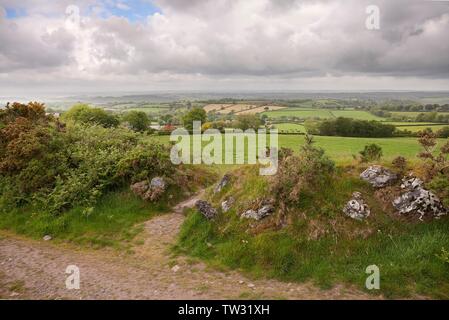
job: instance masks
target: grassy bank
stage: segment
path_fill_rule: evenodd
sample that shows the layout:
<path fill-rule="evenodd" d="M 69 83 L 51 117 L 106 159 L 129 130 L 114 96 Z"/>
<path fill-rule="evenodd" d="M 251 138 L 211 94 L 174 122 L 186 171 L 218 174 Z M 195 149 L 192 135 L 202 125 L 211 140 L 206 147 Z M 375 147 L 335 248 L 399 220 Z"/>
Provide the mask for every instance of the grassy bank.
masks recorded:
<path fill-rule="evenodd" d="M 339 283 L 347 283 L 365 291 L 366 267 L 375 264 L 381 269 L 381 291 L 369 291 L 374 294 L 382 294 L 389 298 L 408 297 L 414 294 L 420 294 L 437 298 L 449 299 L 449 264 L 438 257 L 444 248 L 449 249 L 449 219 L 436 220 L 428 223 L 405 222 L 383 207 L 371 188 L 357 177 L 358 172 L 340 171 L 335 179 L 315 193 L 301 194 L 299 205 L 289 211 L 287 227 L 279 228 L 273 227 L 276 216 L 258 222 L 239 219 L 239 214 L 246 210 L 253 199 L 269 196 L 269 180 L 257 175 L 257 170 L 246 168 L 234 173 L 231 186 L 218 195 L 209 194 L 209 200 L 218 208 L 221 201 L 231 195 L 237 200 L 235 206 L 226 213 L 221 213 L 214 221 L 209 221 L 192 209 L 182 228 L 176 250 L 207 261 L 211 264 L 243 270 L 256 277 L 272 277 L 287 281 L 311 281 L 325 289 Z M 360 222 L 345 217 L 341 210 L 353 191 L 360 191 L 371 208 L 371 215 L 367 220 Z"/>

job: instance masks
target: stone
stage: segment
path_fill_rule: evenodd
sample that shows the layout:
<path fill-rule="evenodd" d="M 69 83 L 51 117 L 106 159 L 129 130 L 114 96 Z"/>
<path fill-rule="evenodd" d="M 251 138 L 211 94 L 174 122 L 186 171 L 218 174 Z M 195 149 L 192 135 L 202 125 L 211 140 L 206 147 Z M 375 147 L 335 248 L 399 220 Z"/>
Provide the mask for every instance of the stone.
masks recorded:
<path fill-rule="evenodd" d="M 44 241 L 48 241 L 52 240 L 52 237 L 49 235 L 45 235 L 43 238 Z"/>
<path fill-rule="evenodd" d="M 360 174 L 360 178 L 366 181 L 376 188 L 382 188 L 387 186 L 391 184 L 397 180 L 397 175 L 389 170 L 381 166 L 375 165 L 370 167 Z"/>
<path fill-rule="evenodd" d="M 252 209 L 245 211 L 242 215 L 241 213 L 241 218 L 253 219 L 258 221 L 270 215 L 274 212 L 274 207 L 270 204 L 266 204 L 268 205 L 264 205 L 256 211 Z"/>
<path fill-rule="evenodd" d="M 410 178 L 404 178 L 400 187 L 406 191 L 403 193 L 393 201 L 393 206 L 397 209 L 399 213 L 404 215 L 419 214 L 419 219 L 422 220 L 424 216 L 430 216 L 437 219 L 449 212 L 444 206 L 436 195 L 423 187 L 423 181 L 417 178 L 412 177 Z"/>
<path fill-rule="evenodd" d="M 166 186 L 164 179 L 160 177 L 156 177 L 151 180 L 149 187 L 146 193 L 144 194 L 143 199 L 146 200 L 153 201 L 157 201 L 162 195 L 165 192 Z"/>
<path fill-rule="evenodd" d="M 235 201 L 236 200 L 232 197 L 230 197 L 221 203 L 222 211 L 225 212 L 229 211 L 231 208 Z"/>
<path fill-rule="evenodd" d="M 218 193 L 230 182 L 231 176 L 232 175 L 226 174 L 225 174 L 217 185 L 214 190 L 214 193 Z"/>
<path fill-rule="evenodd" d="M 213 219 L 217 214 L 217 210 L 214 208 L 213 208 L 211 204 L 206 201 L 200 200 L 198 200 L 195 204 L 196 207 L 203 216 L 208 219 Z"/>
<path fill-rule="evenodd" d="M 180 270 L 180 267 L 177 265 L 176 265 L 172 267 L 171 270 L 176 273 L 176 272 Z"/>
<path fill-rule="evenodd" d="M 147 181 L 146 180 L 144 181 L 138 182 L 131 185 L 130 187 L 133 193 L 141 197 L 145 196 L 144 195 L 147 191 L 149 187 L 149 185 Z"/>
<path fill-rule="evenodd" d="M 349 217 L 353 219 L 360 220 L 362 220 L 366 218 L 370 215 L 370 210 L 368 206 L 364 201 L 360 192 L 354 192 L 351 199 L 349 200 L 343 209 L 343 212 Z"/>

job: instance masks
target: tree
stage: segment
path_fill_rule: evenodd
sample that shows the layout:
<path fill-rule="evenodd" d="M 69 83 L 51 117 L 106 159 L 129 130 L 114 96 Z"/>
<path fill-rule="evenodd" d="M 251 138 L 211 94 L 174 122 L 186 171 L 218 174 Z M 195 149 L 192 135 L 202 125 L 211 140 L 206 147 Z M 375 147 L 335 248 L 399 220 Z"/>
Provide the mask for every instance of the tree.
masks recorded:
<path fill-rule="evenodd" d="M 183 119 L 183 123 L 184 127 L 188 130 L 193 130 L 193 122 L 196 121 L 201 121 L 203 124 L 206 120 L 206 116 L 207 117 L 205 110 L 201 108 L 195 107 L 197 108 L 194 108 L 184 115 Z"/>
<path fill-rule="evenodd" d="M 256 115 L 244 114 L 246 115 L 237 115 L 236 119 L 233 126 L 244 131 L 248 129 L 252 129 L 256 130 L 260 127 L 262 123 L 258 116 Z"/>
<path fill-rule="evenodd" d="M 117 127 L 120 121 L 113 115 L 108 113 L 104 110 L 100 108 L 93 108 L 85 104 L 78 104 L 73 106 L 66 112 L 62 115 L 62 119 L 67 121 L 72 121 L 91 125 L 95 124 L 100 125 L 106 128 Z"/>
<path fill-rule="evenodd" d="M 123 121 L 127 122 L 130 128 L 135 131 L 137 132 L 141 132 L 145 131 L 148 127 L 150 123 L 150 120 L 146 113 L 142 111 L 131 111 L 126 113 L 123 117 Z"/>

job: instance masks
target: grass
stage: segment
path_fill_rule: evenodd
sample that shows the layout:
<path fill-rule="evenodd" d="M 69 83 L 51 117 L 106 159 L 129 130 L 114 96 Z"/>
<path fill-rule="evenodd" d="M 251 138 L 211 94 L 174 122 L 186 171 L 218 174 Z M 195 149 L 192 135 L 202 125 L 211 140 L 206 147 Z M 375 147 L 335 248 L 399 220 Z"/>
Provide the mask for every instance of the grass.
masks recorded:
<path fill-rule="evenodd" d="M 366 111 L 352 110 L 346 110 L 322 109 L 318 108 L 314 109 L 304 108 L 296 108 L 294 107 L 285 109 L 273 111 L 269 111 L 262 113 L 271 118 L 292 117 L 296 117 L 304 119 L 311 118 L 330 119 L 328 118 L 344 117 L 363 120 L 376 120 L 381 121 L 385 119 L 376 116 Z"/>
<path fill-rule="evenodd" d="M 396 127 L 400 130 L 407 130 L 412 132 L 416 132 L 423 131 L 428 128 L 429 128 L 434 132 L 436 132 L 441 129 L 447 127 L 449 127 L 449 125 L 427 125 L 419 126 L 416 125 L 412 126 L 404 126 Z"/>
<path fill-rule="evenodd" d="M 332 110 L 331 112 L 334 116 L 335 117 L 340 117 L 351 118 L 361 120 L 366 120 L 370 121 L 373 120 L 382 121 L 385 119 L 372 114 L 366 111 L 350 110 Z"/>
<path fill-rule="evenodd" d="M 256 277 L 267 278 L 275 278 L 286 281 L 311 281 L 323 288 L 329 288 L 338 283 L 354 284 L 358 289 L 374 294 L 382 294 L 389 298 L 409 297 L 416 293 L 436 298 L 449 299 L 449 263 L 440 257 L 443 248 L 449 248 L 449 219 L 436 220 L 428 223 L 405 223 L 384 212 L 381 205 L 374 195 L 373 190 L 355 175 L 341 170 L 331 182 L 322 186 L 318 192 L 309 194 L 300 194 L 300 204 L 289 211 L 289 226 L 280 229 L 268 228 L 261 232 L 254 231 L 254 225 L 270 225 L 271 221 L 251 222 L 239 219 L 238 215 L 250 204 L 249 199 L 269 196 L 269 181 L 257 175 L 257 170 L 236 171 L 231 186 L 218 195 L 210 195 L 209 200 L 216 206 L 226 197 L 232 194 L 236 199 L 236 207 L 225 213 L 221 213 L 214 221 L 209 221 L 194 210 L 190 212 L 182 227 L 175 250 L 204 260 L 213 265 L 221 265 L 229 268 L 242 270 Z M 346 218 L 340 210 L 354 191 L 361 191 L 371 209 L 371 216 L 365 221 L 360 222 Z M 366 267 L 374 264 L 381 269 L 380 291 L 373 292 L 365 289 Z M 316 229 L 319 236 L 311 238 Z"/>
<path fill-rule="evenodd" d="M 145 202 L 127 191 L 119 191 L 109 193 L 100 199 L 90 216 L 83 215 L 83 208 L 77 207 L 72 209 L 60 216 L 54 216 L 36 212 L 29 208 L 0 212 L 0 229 L 6 229 L 35 238 L 40 238 L 48 233 L 55 240 L 66 240 L 79 244 L 95 247 L 102 247 L 107 246 L 120 247 L 132 240 L 137 233 L 141 231 L 138 224 L 158 214 L 164 213 L 169 210 L 169 205 L 166 199 L 155 204 Z"/>
<path fill-rule="evenodd" d="M 306 128 L 302 125 L 301 124 L 289 123 L 281 123 L 273 125 L 280 131 L 278 132 L 290 132 L 305 133 L 307 132 Z"/>
<path fill-rule="evenodd" d="M 329 110 L 321 109 L 313 109 L 293 108 L 284 109 L 275 111 L 268 111 L 261 114 L 266 115 L 270 118 L 293 117 L 297 117 L 305 119 L 306 118 L 314 118 L 327 119 L 333 117 Z"/>
<path fill-rule="evenodd" d="M 364 138 L 342 137 L 320 136 L 314 136 L 317 146 L 322 147 L 331 158 L 339 163 L 346 163 L 353 160 L 353 155 L 358 155 L 359 151 L 363 150 L 364 146 L 370 144 L 375 143 L 382 147 L 383 155 L 383 160 L 389 162 L 398 156 L 403 156 L 413 161 L 421 150 L 416 138 Z M 297 152 L 299 148 L 304 142 L 304 135 L 279 135 L 279 146 L 289 148 Z M 156 139 L 167 144 L 170 138 L 166 136 L 156 136 L 149 139 Z M 445 139 L 439 139 L 441 145 Z"/>

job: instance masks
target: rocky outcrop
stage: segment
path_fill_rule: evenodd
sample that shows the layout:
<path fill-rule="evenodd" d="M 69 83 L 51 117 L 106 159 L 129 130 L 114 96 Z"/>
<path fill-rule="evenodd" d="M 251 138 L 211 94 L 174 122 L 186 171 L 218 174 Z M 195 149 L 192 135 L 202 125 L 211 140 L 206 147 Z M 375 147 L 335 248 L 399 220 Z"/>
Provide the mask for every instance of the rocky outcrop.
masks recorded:
<path fill-rule="evenodd" d="M 351 199 L 348 202 L 343 209 L 343 212 L 348 216 L 354 219 L 359 220 L 363 220 L 369 216 L 370 214 L 370 210 L 368 206 L 364 201 L 360 192 L 354 192 Z"/>
<path fill-rule="evenodd" d="M 448 211 L 443 205 L 437 196 L 423 187 L 423 181 L 417 178 L 404 178 L 401 187 L 405 192 L 393 201 L 393 206 L 398 210 L 400 214 L 406 215 L 415 214 L 419 214 L 419 219 L 422 220 L 424 216 L 429 217 L 438 218 L 448 213 Z"/>
<path fill-rule="evenodd" d="M 154 177 L 149 184 L 147 180 L 139 182 L 131 185 L 131 189 L 135 194 L 139 196 L 143 199 L 149 201 L 155 201 L 159 199 L 166 190 L 166 183 L 162 177 Z"/>
<path fill-rule="evenodd" d="M 209 220 L 214 218 L 217 214 L 217 210 L 214 208 L 213 208 L 211 204 L 206 201 L 200 200 L 198 200 L 195 204 L 195 205 L 198 210 L 205 218 L 209 219 Z"/>
<path fill-rule="evenodd" d="M 231 176 L 232 175 L 226 174 L 225 174 L 217 185 L 214 190 L 214 193 L 218 193 L 230 182 Z"/>
<path fill-rule="evenodd" d="M 360 178 L 366 181 L 376 188 L 382 188 L 387 186 L 393 183 L 397 180 L 397 175 L 389 170 L 381 166 L 374 165 L 369 167 L 365 171 L 360 174 Z"/>
<path fill-rule="evenodd" d="M 262 206 L 257 210 L 250 209 L 241 214 L 241 218 L 245 218 L 249 219 L 260 220 L 270 215 L 274 212 L 274 206 L 270 204 L 266 204 Z"/>
<path fill-rule="evenodd" d="M 235 201 L 236 200 L 232 197 L 230 197 L 221 203 L 221 207 L 223 212 L 226 212 L 230 210 Z"/>

